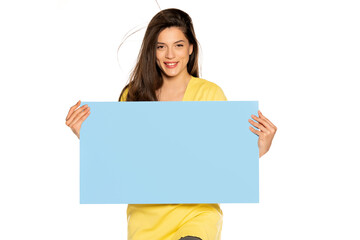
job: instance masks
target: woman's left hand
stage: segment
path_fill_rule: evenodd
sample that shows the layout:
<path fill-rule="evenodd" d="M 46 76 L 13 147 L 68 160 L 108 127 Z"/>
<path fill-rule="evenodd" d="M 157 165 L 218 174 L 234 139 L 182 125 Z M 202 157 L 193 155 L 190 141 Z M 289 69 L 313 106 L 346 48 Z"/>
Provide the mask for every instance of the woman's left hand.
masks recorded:
<path fill-rule="evenodd" d="M 264 117 L 260 111 L 258 111 L 259 115 L 259 117 L 255 116 L 256 115 L 251 115 L 252 118 L 258 122 L 252 121 L 254 120 L 249 119 L 249 122 L 254 126 L 260 130 L 255 130 L 252 126 L 249 127 L 252 132 L 259 136 L 258 142 L 259 152 L 259 158 L 265 154 L 270 148 L 273 138 L 278 128 L 265 117 L 265 115 Z"/>

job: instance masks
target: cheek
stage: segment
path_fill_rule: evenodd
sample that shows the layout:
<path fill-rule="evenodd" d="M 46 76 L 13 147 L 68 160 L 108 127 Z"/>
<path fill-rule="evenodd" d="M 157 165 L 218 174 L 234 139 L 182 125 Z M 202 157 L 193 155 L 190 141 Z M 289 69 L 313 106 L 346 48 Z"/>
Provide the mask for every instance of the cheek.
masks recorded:
<path fill-rule="evenodd" d="M 157 53 L 156 56 L 156 61 L 157 65 L 161 65 L 160 64 L 161 57 L 160 54 Z"/>
<path fill-rule="evenodd" d="M 184 50 L 182 53 L 182 58 L 185 60 L 183 61 L 188 61 L 189 60 L 189 56 L 188 51 L 190 50 L 186 49 L 188 50 Z"/>

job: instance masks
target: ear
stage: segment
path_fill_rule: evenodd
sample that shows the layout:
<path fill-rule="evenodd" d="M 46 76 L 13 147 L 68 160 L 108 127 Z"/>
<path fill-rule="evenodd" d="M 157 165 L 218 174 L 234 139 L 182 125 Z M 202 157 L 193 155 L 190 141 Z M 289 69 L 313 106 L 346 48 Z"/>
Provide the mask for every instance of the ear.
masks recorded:
<path fill-rule="evenodd" d="M 189 51 L 189 55 L 191 55 L 193 51 L 193 44 L 190 44 Z"/>

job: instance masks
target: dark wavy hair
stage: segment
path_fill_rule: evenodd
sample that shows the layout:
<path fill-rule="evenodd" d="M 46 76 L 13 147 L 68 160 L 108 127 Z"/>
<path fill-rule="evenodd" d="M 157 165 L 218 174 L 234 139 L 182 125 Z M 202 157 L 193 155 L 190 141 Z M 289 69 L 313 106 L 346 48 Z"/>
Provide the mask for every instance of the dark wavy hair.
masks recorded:
<path fill-rule="evenodd" d="M 199 49 L 191 18 L 186 12 L 175 8 L 170 8 L 158 12 L 151 20 L 147 27 L 146 31 L 137 60 L 136 66 L 131 73 L 129 82 L 123 89 L 118 100 L 120 101 L 126 88 L 130 88 L 126 97 L 126 101 L 158 101 L 156 94 L 156 91 L 162 86 L 163 82 L 161 74 L 161 69 L 157 66 L 156 59 L 156 44 L 160 32 L 166 28 L 173 27 L 179 27 L 182 31 L 189 42 L 189 44 L 193 44 L 193 51 L 189 58 L 187 66 L 187 70 L 189 74 L 195 77 L 199 77 L 198 54 Z"/>

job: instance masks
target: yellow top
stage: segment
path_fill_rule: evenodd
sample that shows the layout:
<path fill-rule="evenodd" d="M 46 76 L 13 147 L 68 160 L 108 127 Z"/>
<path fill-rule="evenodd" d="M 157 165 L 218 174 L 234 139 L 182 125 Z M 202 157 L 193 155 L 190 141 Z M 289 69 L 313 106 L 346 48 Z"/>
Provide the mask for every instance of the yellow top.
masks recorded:
<path fill-rule="evenodd" d="M 183 99 L 183 101 L 227 101 L 227 99 L 222 90 L 218 85 L 207 80 L 191 76 L 191 78 L 186 89 Z M 121 98 L 121 101 L 125 101 L 128 92 L 128 88 L 126 88 Z"/>
<path fill-rule="evenodd" d="M 128 240 L 178 240 L 182 237 L 189 236 L 199 237 L 203 240 L 220 240 L 223 218 L 223 214 L 219 204 L 129 204 L 127 210 L 128 232 Z M 225 101 L 227 100 L 221 88 L 214 83 L 200 78 L 192 77 L 187 86 L 183 99 L 183 101 Z M 120 101 L 125 101 L 128 89 L 126 89 Z"/>

